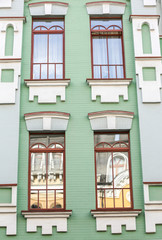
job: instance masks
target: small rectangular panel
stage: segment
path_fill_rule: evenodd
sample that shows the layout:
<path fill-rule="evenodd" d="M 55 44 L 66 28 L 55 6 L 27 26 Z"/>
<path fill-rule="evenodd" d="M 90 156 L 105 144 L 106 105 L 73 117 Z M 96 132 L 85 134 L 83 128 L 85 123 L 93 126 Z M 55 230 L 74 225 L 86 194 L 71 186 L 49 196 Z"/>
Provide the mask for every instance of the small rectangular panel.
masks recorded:
<path fill-rule="evenodd" d="M 150 185 L 149 188 L 149 200 L 152 201 L 162 201 L 162 185 Z"/>
<path fill-rule="evenodd" d="M 11 198 L 12 193 L 12 189 L 10 188 L 0 188 L 0 203 L 4 204 L 5 203 L 11 203 L 11 202 L 12 196 Z"/>
<path fill-rule="evenodd" d="M 142 67 L 143 76 L 143 80 L 146 81 L 156 81 L 156 71 L 155 67 L 144 67 L 143 69 Z"/>
<path fill-rule="evenodd" d="M 2 69 L 1 76 L 1 82 L 6 82 L 4 83 L 10 82 L 14 82 L 14 70 L 12 69 Z"/>

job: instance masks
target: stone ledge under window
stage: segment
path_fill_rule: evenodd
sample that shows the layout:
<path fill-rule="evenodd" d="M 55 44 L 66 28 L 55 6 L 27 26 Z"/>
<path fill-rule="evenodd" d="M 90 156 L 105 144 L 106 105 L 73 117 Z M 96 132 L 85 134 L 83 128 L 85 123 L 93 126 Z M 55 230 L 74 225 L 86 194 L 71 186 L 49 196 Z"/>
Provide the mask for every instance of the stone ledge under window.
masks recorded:
<path fill-rule="evenodd" d="M 95 2 L 90 2 L 86 3 L 86 5 L 87 11 L 89 15 L 97 15 L 95 14 L 99 15 L 108 14 L 123 15 L 125 11 L 126 3 L 111 1 L 99 1 Z"/>
<path fill-rule="evenodd" d="M 111 233 L 114 234 L 121 234 L 122 232 L 122 226 L 125 225 L 126 227 L 126 231 L 136 231 L 136 218 L 141 212 L 141 208 L 140 210 L 138 209 L 139 210 L 115 211 L 105 211 L 91 210 L 91 213 L 94 218 L 96 218 L 96 230 L 99 231 L 107 231 L 107 226 L 111 226 Z"/>
<path fill-rule="evenodd" d="M 86 79 L 87 82 L 91 88 L 91 98 L 92 100 L 96 100 L 96 97 L 99 96 L 101 97 L 101 102 L 119 102 L 119 96 L 123 96 L 124 100 L 128 100 L 128 87 L 132 81 L 132 79 Z"/>
<path fill-rule="evenodd" d="M 67 210 L 65 211 L 50 212 L 45 211 L 41 212 L 35 211 L 23 211 L 21 212 L 25 219 L 26 217 L 27 221 L 27 232 L 37 232 L 37 227 L 42 227 L 42 235 L 51 235 L 52 233 L 52 227 L 55 226 L 56 226 L 57 230 L 57 232 L 67 232 L 67 219 L 71 216 L 72 212 L 71 210 Z"/>
<path fill-rule="evenodd" d="M 69 84 L 70 83 L 70 79 L 64 79 L 38 80 L 33 80 L 29 79 L 31 80 L 24 80 L 27 87 L 29 87 L 29 101 L 34 101 L 34 96 L 38 96 L 38 103 L 56 103 L 56 97 L 59 96 L 61 97 L 61 101 L 65 101 L 65 89 Z"/>
<path fill-rule="evenodd" d="M 68 3 L 60 2 L 54 2 L 49 1 L 45 2 L 38 2 L 29 4 L 30 14 L 31 16 L 35 16 L 52 15 L 58 15 L 63 16 L 67 14 L 68 7 Z"/>

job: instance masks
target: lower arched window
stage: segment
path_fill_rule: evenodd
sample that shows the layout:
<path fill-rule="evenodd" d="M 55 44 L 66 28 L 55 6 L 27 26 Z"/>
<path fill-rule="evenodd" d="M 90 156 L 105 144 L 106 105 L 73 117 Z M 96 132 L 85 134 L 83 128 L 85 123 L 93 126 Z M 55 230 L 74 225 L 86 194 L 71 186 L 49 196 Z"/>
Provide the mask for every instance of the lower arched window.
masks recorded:
<path fill-rule="evenodd" d="M 131 177 L 130 151 L 129 134 L 127 133 L 95 133 L 95 155 L 96 177 L 96 209 L 120 209 L 133 208 Z"/>
<path fill-rule="evenodd" d="M 30 134 L 30 146 L 29 153 L 30 151 L 29 167 L 30 171 L 29 190 L 29 209 L 37 210 L 44 209 L 52 209 L 54 210 L 58 208 L 65 209 L 65 195 L 64 188 L 65 190 L 64 181 L 64 164 L 65 166 L 64 157 L 65 151 L 64 134 L 60 134 Z"/>

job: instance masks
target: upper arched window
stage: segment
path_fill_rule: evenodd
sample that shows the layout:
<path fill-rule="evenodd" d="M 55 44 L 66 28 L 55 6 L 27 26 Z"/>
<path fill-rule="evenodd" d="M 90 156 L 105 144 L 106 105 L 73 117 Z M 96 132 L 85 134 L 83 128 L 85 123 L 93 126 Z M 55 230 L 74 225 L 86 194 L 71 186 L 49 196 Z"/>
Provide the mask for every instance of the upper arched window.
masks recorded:
<path fill-rule="evenodd" d="M 5 56 L 13 56 L 13 52 L 14 38 L 14 29 L 12 25 L 9 25 L 6 30 L 6 35 L 5 50 Z"/>
<path fill-rule="evenodd" d="M 151 54 L 152 52 L 151 42 L 150 29 L 148 24 L 146 23 L 145 22 L 142 26 L 142 39 L 143 53 L 146 54 Z"/>

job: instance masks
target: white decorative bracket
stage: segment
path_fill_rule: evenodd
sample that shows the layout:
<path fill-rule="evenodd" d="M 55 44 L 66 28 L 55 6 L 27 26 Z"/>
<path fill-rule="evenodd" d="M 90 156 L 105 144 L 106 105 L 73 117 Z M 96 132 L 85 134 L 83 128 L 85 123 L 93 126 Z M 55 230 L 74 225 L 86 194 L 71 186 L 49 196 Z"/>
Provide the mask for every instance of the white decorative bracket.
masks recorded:
<path fill-rule="evenodd" d="M 119 80 L 113 79 L 108 79 L 104 80 L 100 79 L 87 79 L 87 83 L 91 86 L 91 99 L 95 101 L 97 96 L 101 96 L 101 102 L 119 102 L 119 96 L 123 96 L 124 100 L 128 100 L 128 87 L 130 84 L 132 80 L 133 79 L 117 79 Z"/>
<path fill-rule="evenodd" d="M 150 201 L 149 198 L 149 186 L 158 185 L 162 185 L 162 182 L 161 184 L 151 183 L 144 183 L 144 192 L 145 210 L 145 225 L 146 233 L 155 233 L 156 231 L 156 225 L 158 224 L 162 224 L 162 201 Z"/>
<path fill-rule="evenodd" d="M 35 16 L 50 15 L 66 15 L 68 10 L 68 3 L 60 2 L 54 2 L 48 1 L 46 2 L 41 2 L 33 3 L 29 4 L 30 14 L 31 16 Z"/>
<path fill-rule="evenodd" d="M 96 218 L 96 230 L 99 231 L 107 231 L 107 226 L 111 226 L 111 233 L 114 234 L 121 234 L 122 232 L 122 226 L 125 225 L 126 227 L 126 231 L 135 231 L 136 229 L 136 218 L 141 212 L 141 210 L 117 211 L 100 211 L 92 210 L 91 213 L 94 218 Z"/>
<path fill-rule="evenodd" d="M 58 95 L 59 96 L 61 97 L 61 101 L 65 101 L 65 88 L 69 85 L 70 81 L 70 79 L 63 79 L 59 80 L 25 80 L 25 84 L 29 87 L 29 101 L 34 101 L 34 96 L 38 96 L 38 103 L 56 103 L 56 99 Z"/>
<path fill-rule="evenodd" d="M 12 190 L 12 198 L 11 203 L 7 203 L 0 204 L 0 227 L 6 227 L 6 235 L 16 235 L 17 229 L 17 186 L 15 183 L 14 186 L 5 186 L 4 184 L 4 188 L 11 188 Z"/>
<path fill-rule="evenodd" d="M 102 2 L 96 1 L 98 2 L 90 2 L 86 3 L 86 5 L 87 11 L 89 15 L 96 15 L 113 14 L 123 15 L 125 11 L 126 3 L 109 1 L 100 1 Z"/>
<path fill-rule="evenodd" d="M 57 229 L 57 232 L 67 232 L 67 218 L 69 218 L 72 213 L 72 211 L 53 212 L 38 212 L 22 211 L 22 215 L 27 219 L 27 232 L 37 232 L 37 227 L 42 227 L 42 235 L 51 235 L 52 233 L 52 228 L 54 225 Z"/>

